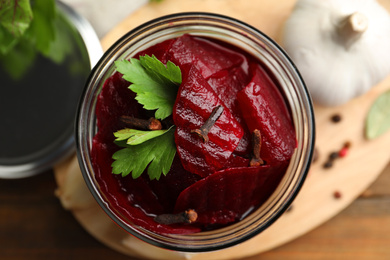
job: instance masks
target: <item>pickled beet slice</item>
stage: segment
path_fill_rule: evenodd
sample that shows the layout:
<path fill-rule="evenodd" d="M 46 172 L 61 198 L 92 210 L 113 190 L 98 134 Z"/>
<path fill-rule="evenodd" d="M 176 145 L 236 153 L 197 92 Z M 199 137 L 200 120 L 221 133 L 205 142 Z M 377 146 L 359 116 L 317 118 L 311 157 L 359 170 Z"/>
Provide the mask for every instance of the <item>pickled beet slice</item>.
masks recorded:
<path fill-rule="evenodd" d="M 138 53 L 137 54 L 137 55 L 133 57 L 138 59 L 140 56 L 149 55 L 149 56 L 153 55 L 159 60 L 163 63 L 165 64 L 168 62 L 169 58 L 167 51 L 172 45 L 176 40 L 177 39 L 170 39 L 156 45 L 154 45 Z"/>
<path fill-rule="evenodd" d="M 179 195 L 184 189 L 193 184 L 201 179 L 200 175 L 193 174 L 185 170 L 182 165 L 180 159 L 177 154 L 174 159 L 173 163 L 169 172 L 166 176 L 163 174 L 159 180 L 151 180 L 147 179 L 149 187 L 158 199 L 159 203 L 163 207 L 163 211 L 158 214 L 169 213 L 173 212 L 176 200 Z"/>
<path fill-rule="evenodd" d="M 176 202 L 175 212 L 181 212 L 188 209 L 194 209 L 198 214 L 198 218 L 197 223 L 202 225 L 225 224 L 237 221 L 245 216 L 262 203 L 269 197 L 270 193 L 280 181 L 280 177 L 284 174 L 285 168 L 277 167 L 267 165 L 258 167 L 241 167 L 225 169 L 217 172 L 201 180 L 184 190 L 179 196 Z"/>
<path fill-rule="evenodd" d="M 168 52 L 170 55 L 170 60 L 180 67 L 186 64 L 190 64 L 195 66 L 200 71 L 202 76 L 206 79 L 212 75 L 222 70 L 231 68 L 232 67 L 240 65 L 244 60 L 243 55 L 240 54 L 222 46 L 207 40 L 188 35 L 183 35 L 174 42 Z"/>
<path fill-rule="evenodd" d="M 289 161 L 296 147 L 296 141 L 295 132 L 289 111 L 282 96 L 273 80 L 272 80 L 261 66 L 256 64 L 255 66 L 251 66 L 254 75 L 250 83 L 243 90 L 238 93 L 237 98 L 246 124 L 251 132 L 256 129 L 260 130 L 262 136 L 261 157 L 266 163 L 271 164 Z"/>
<path fill-rule="evenodd" d="M 226 106 L 222 114 L 211 129 L 208 135 L 209 141 L 204 143 L 201 138 L 190 131 L 200 128 L 210 115 L 213 109 L 219 105 L 224 105 L 207 82 L 199 73 L 195 67 L 191 67 L 188 72 L 183 75 L 183 80 L 178 92 L 177 98 L 173 110 L 173 119 L 176 126 L 175 139 L 177 151 L 186 170 L 204 177 L 226 167 L 227 162 L 243 136 L 243 130 L 241 126 L 232 115 Z"/>
<path fill-rule="evenodd" d="M 231 112 L 237 120 L 242 126 L 244 130 L 244 135 L 237 147 L 235 151 L 236 154 L 242 156 L 247 156 L 251 151 L 251 144 L 250 146 L 251 138 L 251 134 L 247 128 L 238 104 L 237 95 L 238 92 L 245 88 L 248 83 L 250 78 L 247 73 L 242 67 L 235 67 L 228 70 L 224 70 L 217 73 L 211 77 L 207 80 L 210 85 L 215 92 L 218 93 L 218 96 L 225 105 Z"/>
<path fill-rule="evenodd" d="M 108 143 L 112 143 L 114 141 L 114 137 L 113 133 L 120 129 L 124 128 L 124 125 L 119 122 L 119 117 L 123 115 L 133 116 L 140 118 L 143 113 L 143 108 L 135 99 L 135 94 L 128 89 L 130 83 L 122 78 L 122 74 L 116 72 L 105 81 L 101 92 L 97 99 L 96 109 L 97 125 L 99 130 L 97 134 L 99 139 Z"/>
<path fill-rule="evenodd" d="M 231 69 L 221 71 L 211 77 L 207 79 L 207 81 L 218 97 L 238 120 L 241 120 L 241 114 L 238 106 L 238 102 L 236 96 L 238 92 L 245 88 L 248 83 L 248 76 L 246 72 L 240 67 L 236 67 Z"/>

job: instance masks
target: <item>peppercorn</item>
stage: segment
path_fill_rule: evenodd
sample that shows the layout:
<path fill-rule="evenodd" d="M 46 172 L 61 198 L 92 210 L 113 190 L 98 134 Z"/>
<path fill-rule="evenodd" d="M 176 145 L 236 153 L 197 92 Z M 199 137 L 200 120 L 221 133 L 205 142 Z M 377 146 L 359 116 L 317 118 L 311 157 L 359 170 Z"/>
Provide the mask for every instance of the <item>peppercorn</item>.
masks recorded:
<path fill-rule="evenodd" d="M 326 161 L 328 162 L 324 162 L 326 163 L 322 166 L 327 169 L 327 168 L 331 168 L 333 165 L 333 161 L 331 160 Z"/>
<path fill-rule="evenodd" d="M 343 196 L 342 195 L 340 191 L 335 191 L 333 194 L 334 198 L 339 199 Z"/>
<path fill-rule="evenodd" d="M 338 158 L 339 157 L 339 153 L 337 152 L 332 152 L 331 154 L 330 152 L 329 158 L 330 160 L 334 160 Z"/>
<path fill-rule="evenodd" d="M 341 115 L 337 114 L 335 114 L 331 117 L 331 121 L 335 123 L 336 123 L 340 122 L 342 118 L 341 119 Z"/>

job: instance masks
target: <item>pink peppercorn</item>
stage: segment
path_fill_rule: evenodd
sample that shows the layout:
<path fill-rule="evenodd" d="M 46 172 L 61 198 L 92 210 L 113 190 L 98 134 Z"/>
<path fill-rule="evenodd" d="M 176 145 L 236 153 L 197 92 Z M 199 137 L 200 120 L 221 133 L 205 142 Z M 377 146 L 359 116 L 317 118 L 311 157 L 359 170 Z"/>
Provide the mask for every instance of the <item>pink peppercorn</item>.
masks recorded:
<path fill-rule="evenodd" d="M 345 157 L 346 156 L 348 152 L 348 148 L 347 147 L 343 147 L 339 152 L 338 155 L 339 153 L 339 157 Z"/>

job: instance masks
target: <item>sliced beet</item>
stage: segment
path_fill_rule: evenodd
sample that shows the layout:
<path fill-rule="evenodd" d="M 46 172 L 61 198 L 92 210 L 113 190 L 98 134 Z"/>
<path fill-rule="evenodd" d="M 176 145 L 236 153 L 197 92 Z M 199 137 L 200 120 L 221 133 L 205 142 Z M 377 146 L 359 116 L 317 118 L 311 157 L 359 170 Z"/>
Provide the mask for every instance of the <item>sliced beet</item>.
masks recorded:
<path fill-rule="evenodd" d="M 138 117 L 138 118 L 142 117 L 143 111 L 142 105 L 135 101 L 135 93 L 128 89 L 130 83 L 121 77 L 124 76 L 118 72 L 115 72 L 112 76 L 107 79 L 104 84 L 101 92 L 97 99 L 96 110 L 97 123 L 99 139 L 101 140 L 105 139 L 107 143 L 111 143 L 114 141 L 114 137 L 113 133 L 122 128 L 125 126 L 119 122 L 119 117 L 123 115 Z"/>
<path fill-rule="evenodd" d="M 242 167 L 225 169 L 215 173 L 203 179 L 192 185 L 183 191 L 178 198 L 176 203 L 175 212 L 181 212 L 188 209 L 194 209 L 198 214 L 197 224 L 225 224 L 237 221 L 243 216 L 247 214 L 258 206 L 268 198 L 269 194 L 267 187 L 264 186 L 272 175 L 279 176 L 281 172 L 284 173 L 285 168 L 266 166 L 256 167 Z M 270 182 L 273 190 L 278 182 Z"/>
<path fill-rule="evenodd" d="M 242 126 L 244 130 L 244 135 L 237 147 L 235 151 L 236 154 L 242 156 L 248 156 L 250 153 L 251 146 L 250 144 L 251 136 L 249 131 L 246 126 L 239 107 L 238 101 L 236 97 L 238 92 L 245 88 L 248 82 L 248 75 L 242 67 L 235 67 L 228 70 L 224 70 L 215 74 L 207 80 L 210 85 L 217 94 L 218 92 L 218 96 L 225 105 L 230 110 L 233 115 Z"/>
<path fill-rule="evenodd" d="M 176 39 L 170 39 L 168 40 L 162 42 L 162 43 L 155 45 L 152 46 L 138 53 L 137 54 L 134 58 L 139 58 L 139 56 L 149 55 L 149 56 L 153 55 L 159 60 L 163 63 L 165 64 L 167 63 L 169 59 L 169 54 L 168 56 L 167 50 L 171 48 L 172 44 L 174 43 Z"/>
<path fill-rule="evenodd" d="M 190 64 L 195 66 L 200 71 L 202 76 L 206 79 L 212 75 L 218 72 L 235 66 L 239 66 L 244 60 L 243 55 L 207 40 L 188 35 L 183 35 L 174 42 L 169 50 L 170 60 L 180 67 L 186 64 Z"/>
<path fill-rule="evenodd" d="M 165 177 L 163 174 L 159 180 L 147 180 L 150 188 L 158 199 L 159 203 L 163 208 L 163 213 L 169 213 L 173 212 L 174 207 L 176 199 L 183 190 L 201 179 L 200 175 L 190 173 L 184 169 L 181 163 L 180 159 L 177 154 L 174 159 L 173 163 L 169 172 Z"/>
<path fill-rule="evenodd" d="M 284 162 L 289 161 L 296 147 L 296 141 L 295 132 L 289 111 L 277 86 L 262 67 L 256 64 L 255 66 L 252 66 L 253 74 L 253 78 L 246 88 L 239 92 L 237 96 L 240 107 L 247 126 L 252 133 L 256 129 L 260 130 L 262 138 L 261 154 L 261 158 L 269 164 Z"/>
<path fill-rule="evenodd" d="M 211 87 L 218 96 L 218 97 L 233 114 L 237 117 L 241 117 L 239 108 L 238 107 L 238 102 L 236 98 L 237 93 L 241 90 L 245 88 L 248 82 L 248 76 L 246 72 L 240 67 L 234 67 L 234 68 L 226 70 L 221 71 L 210 77 L 207 81 Z"/>
<path fill-rule="evenodd" d="M 175 105 L 173 111 L 173 119 L 176 126 L 175 139 L 178 153 L 185 169 L 200 176 L 205 177 L 214 172 L 224 168 L 243 135 L 243 130 L 241 126 L 226 107 L 222 114 L 211 129 L 208 135 L 209 141 L 204 143 L 202 139 L 190 131 L 200 128 L 210 115 L 213 109 L 219 105 L 224 105 L 204 78 L 199 73 L 195 67 L 191 67 L 188 72 L 183 75 L 183 81 L 179 89 Z"/>

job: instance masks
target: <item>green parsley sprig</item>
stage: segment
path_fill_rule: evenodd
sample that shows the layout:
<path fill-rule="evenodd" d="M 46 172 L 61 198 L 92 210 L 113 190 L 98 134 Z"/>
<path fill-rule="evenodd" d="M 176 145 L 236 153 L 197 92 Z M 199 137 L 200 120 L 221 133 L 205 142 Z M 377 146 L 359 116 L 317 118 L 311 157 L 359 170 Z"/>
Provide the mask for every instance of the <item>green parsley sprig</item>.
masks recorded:
<path fill-rule="evenodd" d="M 170 170 L 176 151 L 176 146 L 174 140 L 175 127 L 173 126 L 166 130 L 160 130 L 146 131 L 135 129 L 123 129 L 114 133 L 116 138 L 115 142 L 124 148 L 113 154 L 112 173 L 126 176 L 131 173 L 133 178 L 138 178 L 146 169 L 150 179 L 155 179 L 159 180 L 162 174 L 166 175 Z M 171 115 L 177 94 L 178 88 L 182 80 L 180 68 L 169 61 L 165 65 L 154 56 L 145 55 L 135 59 L 116 61 L 115 63 L 117 71 L 123 74 L 123 78 L 131 83 L 129 89 L 136 93 L 136 100 L 147 110 L 155 110 L 155 118 L 162 120 Z"/>

